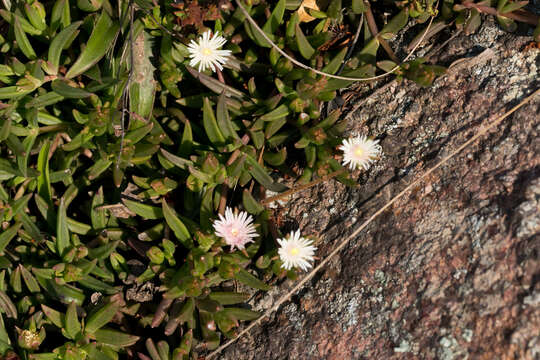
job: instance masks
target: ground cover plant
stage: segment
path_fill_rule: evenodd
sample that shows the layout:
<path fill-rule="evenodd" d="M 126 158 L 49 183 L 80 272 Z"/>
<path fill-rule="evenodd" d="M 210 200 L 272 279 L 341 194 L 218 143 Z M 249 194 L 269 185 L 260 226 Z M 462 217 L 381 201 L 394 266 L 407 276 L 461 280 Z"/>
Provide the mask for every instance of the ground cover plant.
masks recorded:
<path fill-rule="evenodd" d="M 311 267 L 316 253 L 316 240 L 298 230 L 282 234 L 272 212 L 262 204 L 270 194 L 287 191 L 289 187 L 330 176 L 354 186 L 346 174 L 352 170 L 366 171 L 384 150 L 365 133 L 344 141 L 340 110 L 328 111 L 324 104 L 335 98 L 337 91 L 359 79 L 391 74 L 428 86 L 445 68 L 424 62 L 420 57 L 401 64 L 389 42 L 399 31 L 412 31 L 412 47 L 451 26 L 472 33 L 480 23 L 480 13 L 495 15 L 503 28 L 515 30 L 518 22 L 537 26 L 539 18 L 523 9 L 527 2 L 391 2 L 378 4 L 359 1 L 205 1 L 156 2 L 143 0 L 116 2 L 95 0 L 19 1 L 3 0 L 1 11 L 0 72 L 0 359 L 189 359 L 216 348 L 222 339 L 235 337 L 242 323 L 260 316 L 245 304 L 254 294 L 237 288 L 265 291 L 284 278 L 295 279 L 298 273 Z"/>

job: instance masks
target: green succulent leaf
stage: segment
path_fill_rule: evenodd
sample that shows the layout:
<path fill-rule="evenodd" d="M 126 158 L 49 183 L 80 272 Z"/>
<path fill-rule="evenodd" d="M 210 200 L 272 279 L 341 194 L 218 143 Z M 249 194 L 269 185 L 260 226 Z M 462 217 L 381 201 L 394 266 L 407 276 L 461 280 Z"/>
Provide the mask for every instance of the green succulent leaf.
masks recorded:
<path fill-rule="evenodd" d="M 180 168 L 180 169 L 187 170 L 189 166 L 193 166 L 193 162 L 175 155 L 169 152 L 164 149 L 161 149 L 161 154 L 168 160 L 173 164 Z"/>
<path fill-rule="evenodd" d="M 24 4 L 24 10 L 27 17 L 32 25 L 36 28 L 41 31 L 45 31 L 47 27 L 45 20 L 45 11 L 42 4 L 36 1 L 31 4 Z"/>
<path fill-rule="evenodd" d="M 18 21 L 23 31 L 31 35 L 39 35 L 43 32 L 37 29 L 29 22 L 23 17 L 3 9 L 0 9 L 0 16 L 7 22 L 12 26 L 15 26 L 15 21 Z"/>
<path fill-rule="evenodd" d="M 27 109 L 38 108 L 47 107 L 45 106 L 53 105 L 63 100 L 64 100 L 64 96 L 61 95 L 55 92 L 50 92 L 43 94 L 36 97 L 24 105 Z"/>
<path fill-rule="evenodd" d="M 23 223 L 18 223 L 14 225 L 3 231 L 0 235 L 0 253 L 2 253 L 9 243 L 15 236 L 20 228 L 22 224 Z"/>
<path fill-rule="evenodd" d="M 110 329 L 101 329 L 94 332 L 91 336 L 92 338 L 101 343 L 121 348 L 130 346 L 134 344 L 139 340 L 139 336 L 130 335 L 123 332 L 118 331 Z"/>
<path fill-rule="evenodd" d="M 73 302 L 71 302 L 68 307 L 65 318 L 65 326 L 64 328 L 66 333 L 70 339 L 75 339 L 77 335 L 81 330 L 81 324 L 78 319 L 77 314 L 76 304 Z"/>
<path fill-rule="evenodd" d="M 91 215 L 92 227 L 95 229 L 102 229 L 106 227 L 106 210 L 99 208 L 104 204 L 104 200 L 103 187 L 100 187 L 93 197 L 91 206 L 91 210 L 90 215 Z"/>
<path fill-rule="evenodd" d="M 265 121 L 272 121 L 284 118 L 285 117 L 290 114 L 289 108 L 284 104 L 281 105 L 270 112 L 260 117 L 260 120 Z"/>
<path fill-rule="evenodd" d="M 174 233 L 177 239 L 187 248 L 193 247 L 193 243 L 189 232 L 187 228 L 177 215 L 175 211 L 166 203 L 165 199 L 162 199 L 162 204 L 163 214 L 167 223 Z"/>
<path fill-rule="evenodd" d="M 203 124 L 208 137 L 213 144 L 219 146 L 223 145 L 225 143 L 225 139 L 219 127 L 212 107 L 208 98 L 205 98 L 203 108 Z"/>
<path fill-rule="evenodd" d="M 360 14 L 365 12 L 366 11 L 366 7 L 363 0 L 352 0 L 352 9 L 355 14 Z"/>
<path fill-rule="evenodd" d="M 98 19 L 85 48 L 72 66 L 66 74 L 66 78 L 72 78 L 83 73 L 97 63 L 102 58 L 113 43 L 119 29 L 118 23 L 112 20 L 109 16 L 106 11 L 103 11 Z"/>
<path fill-rule="evenodd" d="M 163 212 L 160 208 L 149 205 L 135 201 L 127 199 L 122 199 L 122 201 L 127 208 L 135 213 L 145 219 L 159 219 L 163 217 Z"/>
<path fill-rule="evenodd" d="M 40 173 L 37 179 L 38 194 L 50 204 L 51 204 L 52 200 L 52 194 L 50 177 L 49 166 L 49 160 L 50 142 L 46 141 L 40 150 L 37 163 L 37 168 Z"/>
<path fill-rule="evenodd" d="M 40 292 L 40 289 L 39 285 L 37 281 L 31 273 L 21 264 L 19 264 L 19 268 L 23 279 L 27 287 L 31 292 L 36 293 Z"/>
<path fill-rule="evenodd" d="M 14 21 L 14 27 L 15 37 L 18 45 L 20 49 L 26 57 L 32 60 L 36 58 L 36 54 L 24 30 L 18 17 L 16 17 Z"/>
<path fill-rule="evenodd" d="M 272 47 L 271 43 L 266 40 L 259 30 L 254 27 L 252 23 L 246 20 L 244 23 L 245 29 L 246 32 L 251 39 L 258 45 L 263 47 L 270 48 Z M 270 40 L 274 40 L 272 34 L 265 31 L 266 34 Z"/>
<path fill-rule="evenodd" d="M 0 313 L 5 313 L 7 317 L 17 319 L 17 310 L 15 306 L 8 295 L 3 291 L 0 290 Z"/>
<path fill-rule="evenodd" d="M 249 299 L 252 296 L 246 293 L 225 292 L 221 292 L 215 291 L 209 294 L 209 298 L 220 303 L 222 305 L 231 305 L 241 303 L 243 303 Z"/>
<path fill-rule="evenodd" d="M 225 84 L 214 78 L 199 72 L 191 67 L 187 66 L 186 69 L 193 77 L 197 79 L 210 90 L 217 94 L 225 93 L 226 97 L 233 97 L 243 101 L 246 96 L 243 92 L 231 86 Z"/>
<path fill-rule="evenodd" d="M 58 210 L 57 218 L 56 235 L 56 250 L 59 256 L 63 256 L 70 245 L 70 238 L 67 220 L 66 209 L 67 208 L 65 200 L 63 196 L 60 200 L 60 204 Z"/>
<path fill-rule="evenodd" d="M 250 309 L 236 308 L 227 308 L 223 310 L 222 309 L 222 313 L 226 314 L 235 318 L 239 320 L 247 321 L 254 320 L 255 320 L 261 316 L 261 314 L 255 311 L 249 310 Z"/>
<path fill-rule="evenodd" d="M 92 95 L 92 93 L 80 88 L 69 85 L 66 81 L 56 80 L 51 83 L 51 87 L 55 93 L 59 94 L 65 98 L 72 99 L 79 99 L 86 98 Z"/>
<path fill-rule="evenodd" d="M 305 36 L 301 29 L 299 25 L 297 24 L 295 28 L 295 31 L 296 43 L 301 54 L 305 59 L 311 59 L 315 53 L 315 50 L 311 45 Z"/>
<path fill-rule="evenodd" d="M 388 22 L 379 33 L 379 37 L 380 36 L 385 39 L 390 39 L 394 37 L 399 31 L 405 27 L 408 21 L 409 15 L 409 11 L 405 8 Z"/>
<path fill-rule="evenodd" d="M 224 137 L 228 139 L 240 139 L 234 128 L 229 116 L 229 112 L 227 108 L 226 98 L 225 93 L 222 93 L 219 98 L 217 106 L 217 123 Z"/>
<path fill-rule="evenodd" d="M 277 183 L 268 175 L 263 167 L 252 157 L 245 153 L 246 157 L 246 163 L 248 167 L 249 173 L 262 185 L 267 189 L 271 191 L 277 192 L 281 192 L 289 189 L 284 185 Z"/>
<path fill-rule="evenodd" d="M 64 314 L 49 307 L 43 304 L 41 304 L 41 309 L 42 307 L 43 312 L 46 316 L 55 326 L 59 328 L 63 328 L 65 323 L 65 316 Z"/>
<path fill-rule="evenodd" d="M 112 320 L 115 315 L 118 311 L 120 307 L 117 302 L 110 302 L 100 308 L 90 315 L 88 317 L 85 327 L 85 333 L 97 335 L 96 332 Z"/>
<path fill-rule="evenodd" d="M 278 28 L 283 22 L 284 13 L 285 13 L 286 0 L 280 0 L 276 5 L 269 18 L 263 27 L 263 31 L 269 34 L 275 34 Z"/>
<path fill-rule="evenodd" d="M 338 70 L 341 65 L 342 64 L 347 52 L 347 48 L 344 48 L 322 69 L 323 72 L 331 74 L 335 74 Z"/>
<path fill-rule="evenodd" d="M 253 198 L 252 194 L 246 189 L 244 189 L 242 197 L 243 201 L 244 208 L 250 213 L 256 215 L 260 214 L 264 210 L 264 206 L 263 206 Z"/>
<path fill-rule="evenodd" d="M 244 269 L 240 269 L 234 276 L 235 279 L 243 283 L 244 284 L 257 289 L 266 291 L 270 289 L 270 286 L 266 284 L 250 273 Z"/>
<path fill-rule="evenodd" d="M 49 46 L 48 55 L 47 72 L 52 75 L 56 75 L 60 64 L 60 58 L 62 50 L 77 36 L 79 32 L 78 28 L 82 23 L 82 21 L 78 21 L 71 24 L 56 35 Z"/>
<path fill-rule="evenodd" d="M 68 27 L 71 23 L 70 5 L 69 0 L 56 0 L 56 1 L 52 8 L 50 24 L 51 31 L 55 32 L 61 25 L 64 28 Z"/>

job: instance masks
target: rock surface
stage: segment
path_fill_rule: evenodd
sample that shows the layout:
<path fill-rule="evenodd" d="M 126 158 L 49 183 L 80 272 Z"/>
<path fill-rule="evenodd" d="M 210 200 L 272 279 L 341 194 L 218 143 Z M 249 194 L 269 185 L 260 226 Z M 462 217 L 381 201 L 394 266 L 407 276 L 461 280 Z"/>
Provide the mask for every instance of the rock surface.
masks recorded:
<path fill-rule="evenodd" d="M 534 359 L 540 359 L 540 137 L 540 95 L 504 121 L 501 125 L 453 159 L 375 220 L 296 295 L 251 332 L 226 349 L 218 358 L 239 360 L 246 359 Z M 332 180 L 294 195 L 281 210 L 287 221 L 300 226 L 304 233 L 320 236 L 318 256 L 325 257 L 362 222 L 407 185 L 477 132 L 481 124 L 489 122 L 539 87 L 538 69 L 540 50 L 525 48 L 531 38 L 504 33 L 491 21 L 487 21 L 475 35 L 455 37 L 434 59 L 436 63 L 448 65 L 460 58 L 466 59 L 454 64 L 446 75 L 426 89 L 409 82 L 391 83 L 374 91 L 362 85 L 344 108 L 349 110 L 361 104 L 349 117 L 349 134 L 367 134 L 381 140 L 384 156 L 370 171 L 355 173 L 360 187 L 352 189 Z M 287 283 L 265 295 L 260 306 L 268 307 L 292 285 Z"/>

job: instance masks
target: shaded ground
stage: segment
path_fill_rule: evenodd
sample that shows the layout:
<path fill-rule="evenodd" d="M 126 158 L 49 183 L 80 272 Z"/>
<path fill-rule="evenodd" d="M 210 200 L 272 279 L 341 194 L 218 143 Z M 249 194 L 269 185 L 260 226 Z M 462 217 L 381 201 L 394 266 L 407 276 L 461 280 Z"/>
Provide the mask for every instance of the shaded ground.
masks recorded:
<path fill-rule="evenodd" d="M 540 237 L 540 120 L 540 100 L 538 96 L 533 102 L 519 110 L 488 136 L 454 159 L 374 222 L 345 248 L 303 291 L 246 336 L 223 352 L 221 359 L 462 359 L 540 359 Z M 319 256 L 324 257 L 361 222 L 412 181 L 476 132 L 480 124 L 499 111 L 517 103 L 538 87 L 539 49 L 524 49 L 530 38 L 504 33 L 489 21 L 476 34 L 469 37 L 459 36 L 448 44 L 436 61 L 448 64 L 465 56 L 467 60 L 454 65 L 448 75 L 436 81 L 433 87 L 421 88 L 409 82 L 393 83 L 378 91 L 360 89 L 344 107 L 351 109 L 360 101 L 364 104 L 350 116 L 350 134 L 368 134 L 380 139 L 385 155 L 369 173 L 357 173 L 360 188 L 349 189 L 333 181 L 295 195 L 282 210 L 290 223 L 299 225 L 305 234 L 320 234 Z M 287 283 L 267 294 L 256 307 L 266 308 L 292 285 Z"/>

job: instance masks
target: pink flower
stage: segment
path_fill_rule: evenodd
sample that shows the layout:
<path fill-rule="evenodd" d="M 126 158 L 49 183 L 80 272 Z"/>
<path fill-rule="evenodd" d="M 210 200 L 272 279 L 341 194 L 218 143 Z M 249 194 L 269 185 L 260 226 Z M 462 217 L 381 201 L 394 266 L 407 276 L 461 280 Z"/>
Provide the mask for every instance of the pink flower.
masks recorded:
<path fill-rule="evenodd" d="M 253 224 L 252 216 L 245 212 L 238 213 L 238 211 L 233 212 L 231 208 L 227 207 L 225 212 L 225 216 L 219 214 L 219 220 L 214 221 L 213 225 L 217 236 L 223 238 L 227 244 L 231 246 L 233 250 L 235 247 L 240 250 L 244 249 L 246 244 L 255 241 L 252 239 L 258 236 L 258 235 Z"/>

